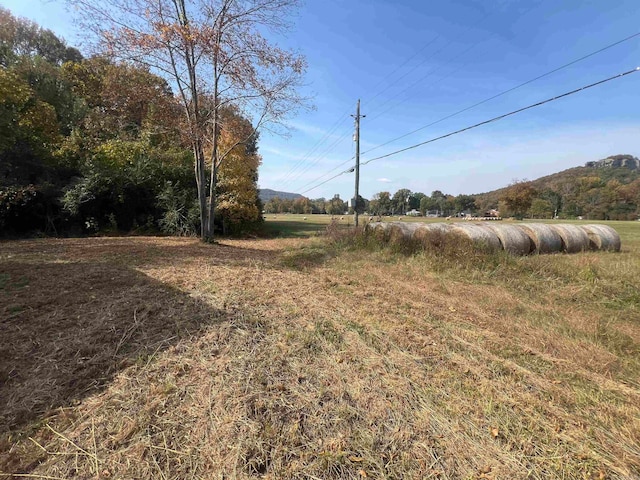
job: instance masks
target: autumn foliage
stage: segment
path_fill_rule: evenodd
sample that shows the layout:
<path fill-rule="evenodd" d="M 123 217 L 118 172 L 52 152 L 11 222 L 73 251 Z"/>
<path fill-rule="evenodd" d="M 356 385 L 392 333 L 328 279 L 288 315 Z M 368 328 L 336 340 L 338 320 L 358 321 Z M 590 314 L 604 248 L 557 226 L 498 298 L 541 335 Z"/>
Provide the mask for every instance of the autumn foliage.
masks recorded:
<path fill-rule="evenodd" d="M 84 58 L 54 35 L 25 20 L 13 17 L 9 11 L 2 10 L 0 52 L 0 164 L 0 232 L 6 235 L 88 233 L 110 231 L 163 232 L 173 234 L 198 234 L 202 227 L 198 198 L 198 185 L 194 174 L 193 139 L 179 94 L 168 81 L 140 63 L 125 62 L 103 55 Z M 219 197 L 219 207 L 211 221 L 211 228 L 231 233 L 253 228 L 262 220 L 257 193 L 258 167 L 261 161 L 258 151 L 258 131 L 238 106 L 229 102 L 217 107 L 218 162 L 216 168 L 217 181 L 206 198 Z M 202 115 L 209 119 L 216 104 L 207 92 L 201 94 Z M 198 153 L 203 158 L 214 158 L 213 144 L 202 136 Z M 213 171 L 210 164 L 202 166 L 205 183 Z"/>

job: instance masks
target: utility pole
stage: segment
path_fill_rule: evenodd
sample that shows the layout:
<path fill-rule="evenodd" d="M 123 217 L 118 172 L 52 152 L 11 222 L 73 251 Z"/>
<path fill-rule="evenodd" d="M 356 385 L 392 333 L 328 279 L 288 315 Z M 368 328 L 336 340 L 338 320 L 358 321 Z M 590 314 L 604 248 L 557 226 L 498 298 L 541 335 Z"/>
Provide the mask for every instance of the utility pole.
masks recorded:
<path fill-rule="evenodd" d="M 354 209 L 354 223 L 357 228 L 358 225 L 358 213 L 357 206 L 358 208 L 359 188 L 359 179 L 360 157 L 360 119 L 366 117 L 365 115 L 360 116 L 360 99 L 358 99 L 356 112 L 355 116 L 351 115 L 355 118 L 355 134 L 354 136 L 356 145 L 355 162 L 355 186 Z"/>

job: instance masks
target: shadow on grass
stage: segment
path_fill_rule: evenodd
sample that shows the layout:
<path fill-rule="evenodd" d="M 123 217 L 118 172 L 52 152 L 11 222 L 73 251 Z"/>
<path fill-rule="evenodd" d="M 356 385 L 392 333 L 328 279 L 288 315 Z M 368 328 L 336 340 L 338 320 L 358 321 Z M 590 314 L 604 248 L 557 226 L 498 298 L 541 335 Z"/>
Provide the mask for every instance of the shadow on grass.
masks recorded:
<path fill-rule="evenodd" d="M 62 263 L 10 262 L 0 262 L 0 330 L 2 340 L 0 344 L 0 465 L 11 470 L 20 466 L 20 458 L 12 458 L 7 439 L 44 420 L 57 408 L 72 406 L 86 397 L 104 389 L 119 371 L 133 364 L 145 365 L 157 355 L 186 338 L 196 335 L 205 327 L 222 319 L 225 313 L 126 266 L 95 262 Z"/>
<path fill-rule="evenodd" d="M 0 243 L 0 261 L 4 258 L 15 259 L 24 263 L 34 263 L 39 264 L 43 262 L 74 263 L 78 262 L 143 267 L 168 267 L 194 263 L 211 266 L 220 265 L 232 266 L 256 260 L 273 261 L 273 251 L 221 244 L 222 243 L 211 244 L 204 243 L 195 238 L 165 237 L 94 237 L 90 238 L 21 240 L 14 242 Z M 3 283 L 2 263 L 0 263 L 0 289 Z"/>

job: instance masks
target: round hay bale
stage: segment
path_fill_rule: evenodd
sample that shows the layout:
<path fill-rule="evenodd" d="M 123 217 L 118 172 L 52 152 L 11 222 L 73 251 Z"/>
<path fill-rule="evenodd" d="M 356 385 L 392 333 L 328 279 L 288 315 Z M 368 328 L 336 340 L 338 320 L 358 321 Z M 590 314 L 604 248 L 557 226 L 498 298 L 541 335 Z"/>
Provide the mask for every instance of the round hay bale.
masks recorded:
<path fill-rule="evenodd" d="M 452 225 L 443 223 L 423 223 L 419 222 L 416 230 L 414 231 L 413 238 L 421 243 L 426 247 L 431 247 L 442 248 L 448 241 L 448 235 L 450 235 Z"/>
<path fill-rule="evenodd" d="M 391 222 L 388 223 L 389 226 L 388 229 L 394 236 L 399 236 L 401 235 L 406 238 L 412 238 L 414 233 L 418 228 L 419 225 L 415 223 Z"/>
<path fill-rule="evenodd" d="M 451 224 L 441 223 L 428 223 L 416 222 L 417 227 L 414 233 L 414 237 L 418 238 L 419 236 L 420 238 L 430 233 L 436 232 L 441 233 L 445 233 L 449 232 L 452 226 Z"/>
<path fill-rule="evenodd" d="M 413 230 L 408 224 L 404 224 L 400 222 L 388 222 L 385 231 L 385 238 L 388 243 L 392 245 L 403 245 L 406 240 L 412 238 Z"/>
<path fill-rule="evenodd" d="M 381 230 L 385 229 L 382 222 L 370 222 L 365 225 L 365 230 L 370 231 L 375 231 L 379 229 Z"/>
<path fill-rule="evenodd" d="M 535 245 L 529 236 L 521 229 L 515 225 L 501 224 L 486 224 L 482 227 L 492 230 L 497 235 L 504 250 L 512 254 L 519 255 L 527 255 L 535 249 Z"/>
<path fill-rule="evenodd" d="M 493 251 L 501 249 L 501 244 L 497 235 L 491 230 L 482 226 L 474 224 L 458 223 L 451 226 L 451 232 L 457 234 L 467 237 L 475 243 L 486 247 L 490 250 Z"/>
<path fill-rule="evenodd" d="M 589 249 L 590 245 L 590 241 L 585 231 L 578 226 L 566 224 L 557 224 L 550 227 L 559 234 L 562 240 L 562 250 L 568 253 L 577 253 Z"/>
<path fill-rule="evenodd" d="M 515 225 L 528 235 L 533 244 L 533 251 L 537 253 L 556 253 L 562 251 L 562 239 L 559 234 L 548 225 L 541 223 L 523 223 Z"/>
<path fill-rule="evenodd" d="M 384 222 L 371 222 L 365 226 L 367 232 L 371 232 L 371 233 L 375 239 L 380 242 L 385 242 L 386 233 L 388 230 L 389 224 Z"/>
<path fill-rule="evenodd" d="M 410 233 L 413 238 L 416 234 L 421 228 L 421 223 L 417 222 L 407 222 L 409 223 L 404 223 L 402 224 L 404 228 L 405 228 L 407 232 L 411 232 Z"/>
<path fill-rule="evenodd" d="M 616 230 L 609 226 L 600 224 L 581 225 L 581 227 L 586 233 L 589 238 L 591 246 L 594 250 L 599 250 L 620 251 L 621 245 L 621 240 Z"/>
<path fill-rule="evenodd" d="M 433 231 L 437 231 L 446 232 L 450 231 L 452 225 L 447 223 L 443 223 L 439 222 L 441 223 L 435 223 L 421 224 L 421 228 L 422 228 Z"/>

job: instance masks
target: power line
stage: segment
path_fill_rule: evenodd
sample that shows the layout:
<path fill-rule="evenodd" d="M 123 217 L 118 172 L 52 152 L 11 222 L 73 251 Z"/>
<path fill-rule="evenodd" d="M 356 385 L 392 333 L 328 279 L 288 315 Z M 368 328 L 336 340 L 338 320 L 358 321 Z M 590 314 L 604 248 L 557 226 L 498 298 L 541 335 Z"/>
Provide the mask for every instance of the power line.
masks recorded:
<path fill-rule="evenodd" d="M 278 179 L 278 181 L 282 182 L 291 177 L 297 169 L 301 167 L 304 164 L 305 160 L 309 159 L 320 147 L 333 133 L 344 120 L 347 116 L 349 110 L 346 110 L 338 119 L 332 126 L 313 146 L 310 151 L 306 154 L 289 170 Z"/>
<path fill-rule="evenodd" d="M 349 169 L 339 173 L 328 179 L 315 186 L 301 192 L 300 194 L 302 195 L 319 187 L 340 176 L 344 174 L 353 172 L 355 168 L 356 167 L 352 167 Z"/>
<path fill-rule="evenodd" d="M 325 142 L 342 122 L 349 112 L 350 108 L 341 115 L 328 132 L 324 134 L 322 138 L 315 144 L 310 151 L 306 154 L 288 171 L 281 177 L 277 180 L 283 182 L 289 178 L 289 182 L 294 181 L 322 159 L 322 155 L 308 168 L 291 179 L 291 175 L 307 160 L 311 157 L 316 150 Z M 377 83 L 374 87 L 375 88 L 382 84 L 385 80 L 393 75 L 401 69 L 414 58 L 438 39 L 440 35 L 436 35 L 434 38 L 427 42 L 418 50 L 410 56 L 399 66 L 393 70 Z M 396 83 L 399 79 L 380 91 L 368 100 L 370 102 Z M 422 62 L 411 69 L 408 73 L 412 71 L 424 62 Z M 331 151 L 331 146 L 326 152 Z M 343 136 L 340 140 L 344 138 Z"/>
<path fill-rule="evenodd" d="M 382 79 L 372 88 L 376 88 L 383 83 L 386 79 L 390 77 L 400 70 L 406 65 L 414 58 L 420 53 L 437 40 L 440 36 L 438 33 L 433 39 L 428 42 L 400 65 Z M 423 60 L 407 72 L 401 77 L 397 79 L 393 83 L 389 85 L 384 89 L 375 94 L 375 95 L 366 101 L 371 102 L 383 93 L 396 83 L 414 70 L 425 62 L 427 60 Z M 427 58 L 427 59 L 432 57 L 433 55 Z"/>
<path fill-rule="evenodd" d="M 455 42 L 451 41 L 422 62 L 417 65 L 384 89 L 380 91 L 370 99 L 367 100 L 371 101 L 376 98 L 404 78 L 418 67 L 437 54 Z M 303 171 L 298 173 L 294 178 L 290 179 L 290 182 L 294 181 L 308 171 L 327 155 L 336 144 L 345 138 L 345 137 L 351 133 L 347 133 L 332 145 L 310 165 Z M 483 41 L 479 41 L 474 44 L 457 55 L 453 58 L 449 60 L 448 64 L 463 55 Z M 416 84 L 415 82 L 408 87 L 404 89 L 390 99 L 382 103 L 380 107 L 386 105 L 387 103 L 398 95 L 403 93 Z M 433 69 L 425 76 L 421 77 L 420 81 L 428 77 L 433 73 L 439 71 L 442 67 Z M 374 120 L 390 109 L 398 105 L 392 105 L 391 107 L 380 114 L 373 117 Z M 351 160 L 346 161 L 331 170 L 326 174 L 329 174 L 336 169 Z M 315 179 L 299 188 L 304 188 L 311 183 L 313 183 L 319 179 Z M 398 70 L 408 62 L 408 61 L 396 69 L 394 71 Z M 452 74 L 450 73 L 441 79 L 442 80 Z M 489 15 L 485 15 L 481 20 L 483 20 Z M 389 78 L 388 74 L 385 78 Z M 434 42 L 432 40 L 429 44 Z M 416 57 L 414 55 L 410 58 Z"/>
<path fill-rule="evenodd" d="M 335 142 L 302 171 L 294 175 L 294 172 L 300 168 L 327 139 L 328 139 L 348 112 L 343 113 L 330 132 L 326 133 L 314 146 L 310 152 L 305 155 L 286 173 L 277 180 L 283 182 L 287 179 L 290 183 L 296 180 L 318 163 L 342 140 L 346 137 L 346 134 Z M 364 103 L 372 101 L 411 73 L 420 66 L 439 53 L 445 50 L 455 42 L 456 39 L 452 40 L 414 66 L 382 90 L 378 91 L 374 96 L 364 100 Z M 374 87 L 375 89 L 386 80 L 400 70 L 414 58 L 437 40 L 441 35 L 437 34 L 434 38 L 427 42 L 417 51 L 409 57 L 400 65 L 378 82 Z M 463 34 L 466 34 L 471 29 L 480 25 L 496 12 L 495 11 L 484 14 L 473 24 L 465 29 Z M 448 64 L 481 42 L 476 42 L 474 45 L 455 57 L 449 60 Z M 408 89 L 404 89 L 390 99 L 390 100 L 405 92 Z M 438 68 L 432 70 L 427 76 L 436 71 L 441 70 Z M 386 105 L 389 101 L 383 102 L 380 106 Z M 527 12 L 534 8 L 537 4 L 526 11 Z M 421 80 L 427 78 L 422 76 Z M 409 88 L 415 84 L 414 82 Z"/>
<path fill-rule="evenodd" d="M 494 122 L 516 114 L 532 108 L 537 107 L 574 94 L 579 92 L 599 85 L 630 74 L 640 71 L 640 67 L 636 68 L 579 88 L 571 91 L 516 110 L 473 125 L 414 145 L 380 156 L 368 160 L 361 165 L 365 165 L 374 161 L 392 156 L 445 138 Z"/>
<path fill-rule="evenodd" d="M 470 110 L 490 101 L 512 92 L 520 88 L 550 75 L 575 64 L 618 45 L 637 37 L 640 36 L 640 32 L 631 35 L 588 54 L 522 83 L 458 111 L 441 118 L 431 123 L 426 125 L 374 147 L 362 153 L 363 156 L 382 147 L 413 134 Z"/>
<path fill-rule="evenodd" d="M 378 107 L 378 109 L 390 103 L 395 98 L 410 90 L 412 88 L 423 81 L 442 70 L 443 66 L 431 69 L 427 74 L 423 76 L 397 93 L 393 96 L 389 98 Z M 456 60 L 483 42 L 491 38 L 493 34 L 492 35 L 469 46 L 449 60 L 445 65 L 448 65 Z M 401 102 L 393 105 L 377 114 L 370 120 L 373 121 L 380 117 L 406 100 L 406 99 Z M 443 80 L 446 76 L 440 79 Z"/>
<path fill-rule="evenodd" d="M 352 156 L 352 157 L 336 166 L 326 173 L 312 180 L 300 187 L 300 189 L 306 188 L 307 186 L 311 185 L 329 175 L 333 172 L 352 161 L 355 157 L 355 155 Z"/>
<path fill-rule="evenodd" d="M 496 35 L 492 33 L 484 39 L 480 40 L 469 46 L 450 59 L 443 65 L 437 68 L 431 69 L 429 72 L 388 99 L 371 112 L 375 113 L 380 107 L 383 107 L 396 98 L 409 90 L 434 74 L 439 72 L 443 67 L 452 63 L 456 60 L 461 57 L 480 44 L 489 40 Z M 399 105 L 407 101 L 408 97 L 400 102 L 392 105 L 383 111 L 375 115 L 369 122 L 374 121 L 378 118 Z M 481 18 L 473 25 L 466 29 L 465 33 L 472 28 L 481 24 L 494 13 L 488 13 Z M 531 6 L 518 16 L 523 17 L 533 10 L 541 5 L 545 1 L 544 0 Z M 463 67 L 455 68 L 446 75 L 437 81 L 440 82 Z M 454 43 L 456 40 L 451 40 L 446 46 L 437 51 L 434 55 L 438 53 Z M 433 85 L 438 82 L 433 82 L 429 85 Z"/>
<path fill-rule="evenodd" d="M 518 89 L 582 61 L 632 39 L 640 36 L 640 31 L 608 45 L 574 60 L 515 86 L 467 107 L 439 119 L 403 135 L 395 138 L 371 148 L 360 154 L 363 156 L 373 151 L 432 126 L 454 117 L 495 99 L 505 95 Z M 302 186 L 304 188 L 320 180 L 350 162 L 352 158 L 333 168 L 326 173 Z"/>
<path fill-rule="evenodd" d="M 363 166 L 377 160 L 390 157 L 421 146 L 441 140 L 490 123 L 495 122 L 516 114 L 569 96 L 608 82 L 640 71 L 640 67 L 621 73 L 556 96 L 507 113 L 443 135 L 431 139 L 387 154 L 372 158 L 360 164 Z M 353 171 L 354 167 L 334 175 L 329 179 L 301 193 L 305 193 L 315 189 L 342 175 Z"/>
<path fill-rule="evenodd" d="M 462 56 L 481 43 L 491 38 L 493 34 L 490 36 L 473 44 L 462 51 L 438 68 L 432 69 L 424 76 L 399 92 L 378 106 L 378 108 L 388 104 L 392 100 L 420 82 L 432 75 Z M 453 44 L 456 40 L 451 40 L 444 46 L 416 65 L 407 72 L 384 89 L 362 103 L 372 101 L 408 75 L 428 60 Z M 354 157 L 332 168 L 326 173 L 315 179 L 298 188 L 302 189 L 330 174 L 354 158 Z M 419 53 L 436 40 L 440 36 L 438 35 L 429 42 L 402 64 L 384 78 L 387 78 L 400 69 Z M 482 16 L 472 25 L 466 28 L 464 33 L 480 25 L 495 12 L 489 12 Z M 290 181 L 294 181 L 308 171 L 327 155 L 323 155 L 316 159 L 316 161 Z M 372 119 L 374 121 L 385 113 L 403 103 L 408 99 L 406 99 L 401 102 L 391 106 L 382 112 L 376 115 Z M 464 67 L 460 67 L 451 71 L 436 82 L 432 82 L 431 85 L 442 81 Z M 521 16 L 525 15 L 543 3 L 543 0 L 527 9 Z M 375 85 L 380 85 L 382 81 Z M 374 107 L 373 112 L 377 110 Z M 331 151 L 331 147 L 327 152 Z M 366 150 L 363 154 L 367 154 Z"/>
<path fill-rule="evenodd" d="M 289 180 L 290 183 L 295 181 L 311 169 L 316 165 L 323 159 L 338 145 L 344 141 L 344 140 L 352 135 L 351 131 L 346 132 L 346 133 L 339 137 L 322 152 L 316 158 L 313 162 L 308 165 L 294 177 Z"/>

